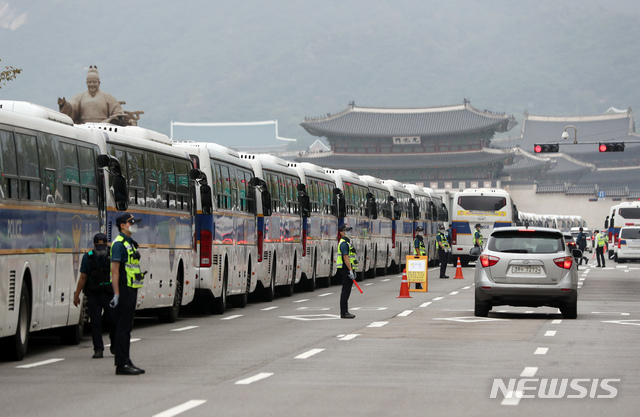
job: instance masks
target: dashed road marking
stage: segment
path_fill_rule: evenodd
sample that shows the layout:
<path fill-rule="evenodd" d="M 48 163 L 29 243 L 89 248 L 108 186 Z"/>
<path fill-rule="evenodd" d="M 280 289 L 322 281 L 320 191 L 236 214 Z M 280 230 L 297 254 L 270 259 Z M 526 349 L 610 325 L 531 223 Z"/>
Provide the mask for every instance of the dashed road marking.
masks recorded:
<path fill-rule="evenodd" d="M 382 327 L 387 324 L 389 323 L 387 322 L 373 322 L 366 327 L 369 327 L 375 328 L 378 327 Z"/>
<path fill-rule="evenodd" d="M 546 331 L 544 335 L 546 337 L 552 337 L 556 335 L 557 331 L 553 330 L 548 330 L 550 331 Z"/>
<path fill-rule="evenodd" d="M 406 310 L 402 312 L 397 315 L 399 317 L 405 317 L 412 313 L 414 311 L 412 310 Z"/>
<path fill-rule="evenodd" d="M 236 385 L 247 385 L 269 377 L 275 374 L 272 373 L 260 373 L 254 376 L 235 382 Z"/>
<path fill-rule="evenodd" d="M 539 347 L 535 350 L 534 354 L 537 355 L 544 355 L 548 353 L 549 348 L 543 347 Z"/>
<path fill-rule="evenodd" d="M 224 317 L 226 318 L 222 318 L 219 320 L 230 320 L 238 318 L 243 316 L 241 315 L 231 315 L 233 316 Z"/>
<path fill-rule="evenodd" d="M 180 405 L 172 408 L 160 413 L 154 415 L 153 417 L 173 417 L 194 408 L 203 404 L 207 402 L 206 400 L 191 400 Z"/>
<path fill-rule="evenodd" d="M 418 307 L 422 308 L 426 307 L 432 303 L 433 302 L 426 302 L 422 304 Z"/>
<path fill-rule="evenodd" d="M 361 334 L 349 334 L 345 335 L 340 335 L 339 338 L 340 336 L 339 340 L 344 341 L 352 340 L 353 339 L 360 335 Z"/>
<path fill-rule="evenodd" d="M 538 369 L 537 367 L 525 367 L 521 374 L 520 373 L 520 377 L 534 377 Z"/>
<path fill-rule="evenodd" d="M 293 301 L 293 303 L 300 303 L 309 301 L 309 299 L 303 299 L 299 300 Z"/>
<path fill-rule="evenodd" d="M 180 332 L 182 331 L 194 329 L 200 327 L 198 326 L 186 326 L 181 328 L 173 329 L 170 331 L 176 332 Z"/>
<path fill-rule="evenodd" d="M 326 349 L 312 349 L 295 357 L 295 359 L 308 359 L 308 358 L 317 354 L 325 350 Z"/>
<path fill-rule="evenodd" d="M 436 301 L 441 300 L 445 297 L 435 297 L 437 298 L 433 298 L 432 301 Z"/>
<path fill-rule="evenodd" d="M 328 296 L 334 294 L 331 292 L 327 293 L 324 293 L 317 296 L 319 297 L 323 297 Z"/>
<path fill-rule="evenodd" d="M 25 369 L 46 365 L 64 360 L 64 358 L 52 358 L 54 359 L 50 359 L 42 361 L 24 365 L 16 366 L 16 368 L 20 368 Z"/>
<path fill-rule="evenodd" d="M 550 323 L 555 324 L 560 324 L 562 321 L 562 319 L 555 319 Z"/>
<path fill-rule="evenodd" d="M 271 310 L 276 309 L 279 307 L 277 306 L 273 306 L 269 307 L 266 308 L 260 310 L 262 311 L 267 311 Z"/>
<path fill-rule="evenodd" d="M 454 292 L 449 293 L 449 295 L 456 295 L 460 292 L 456 291 L 452 291 Z"/>

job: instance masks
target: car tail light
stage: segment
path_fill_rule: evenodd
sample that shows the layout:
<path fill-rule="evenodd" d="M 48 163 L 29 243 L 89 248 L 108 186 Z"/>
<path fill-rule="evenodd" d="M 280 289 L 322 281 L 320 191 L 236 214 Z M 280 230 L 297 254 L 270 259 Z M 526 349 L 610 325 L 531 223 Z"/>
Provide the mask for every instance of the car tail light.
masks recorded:
<path fill-rule="evenodd" d="M 572 256 L 568 256 L 566 257 L 556 258 L 554 259 L 554 263 L 559 267 L 565 269 L 571 269 L 574 260 Z"/>
<path fill-rule="evenodd" d="M 481 264 L 483 268 L 489 267 L 494 265 L 498 262 L 500 258 L 494 256 L 486 255 L 481 255 L 480 258 Z"/>
<path fill-rule="evenodd" d="M 208 230 L 201 230 L 200 239 L 200 267 L 211 267 L 212 245 L 212 232 Z"/>

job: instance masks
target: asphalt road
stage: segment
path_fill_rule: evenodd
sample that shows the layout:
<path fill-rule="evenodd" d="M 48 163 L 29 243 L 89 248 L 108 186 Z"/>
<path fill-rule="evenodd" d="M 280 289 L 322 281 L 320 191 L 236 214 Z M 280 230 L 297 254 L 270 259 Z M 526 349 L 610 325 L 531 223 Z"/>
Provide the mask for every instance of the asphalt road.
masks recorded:
<path fill-rule="evenodd" d="M 0 362 L 0 415 L 7 416 L 266 416 L 605 416 L 633 416 L 640 407 L 640 362 L 637 358 L 640 335 L 640 263 L 617 265 L 610 261 L 608 268 L 581 267 L 577 320 L 564 320 L 556 308 L 497 307 L 485 319 L 473 316 L 473 267 L 463 268 L 464 279 L 454 279 L 455 267 L 449 267 L 450 280 L 437 279 L 437 270 L 430 270 L 429 292 L 410 292 L 411 298 L 399 298 L 400 275 L 373 278 L 360 282 L 364 295 L 353 289 L 349 308 L 357 317 L 351 320 L 339 319 L 339 286 L 277 298 L 271 303 L 253 302 L 243 309 L 230 309 L 221 317 L 186 312 L 174 324 L 161 324 L 153 319 L 136 319 L 131 354 L 134 364 L 147 370 L 142 376 L 115 376 L 112 356 L 105 351 L 105 359 L 91 359 L 92 347 L 89 333 L 79 346 L 65 346 L 50 338 L 34 339 L 23 362 Z"/>

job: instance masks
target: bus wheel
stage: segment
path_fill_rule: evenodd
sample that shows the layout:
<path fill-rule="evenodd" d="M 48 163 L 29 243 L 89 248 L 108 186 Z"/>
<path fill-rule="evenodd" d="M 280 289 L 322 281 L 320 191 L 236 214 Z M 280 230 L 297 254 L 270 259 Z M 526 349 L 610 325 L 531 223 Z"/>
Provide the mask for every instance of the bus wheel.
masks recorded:
<path fill-rule="evenodd" d="M 221 293 L 219 297 L 215 297 L 211 300 L 210 309 L 211 314 L 224 314 L 226 309 L 227 299 L 227 265 L 225 261 L 225 263 L 222 286 Z"/>
<path fill-rule="evenodd" d="M 243 294 L 235 296 L 234 302 L 234 306 L 238 308 L 245 308 L 248 302 L 248 298 L 251 285 L 251 273 L 250 268 L 249 270 L 246 287 L 245 291 Z"/>
<path fill-rule="evenodd" d="M 18 319 L 15 335 L 8 337 L 3 340 L 2 352 L 2 356 L 7 358 L 8 360 L 21 361 L 24 357 L 26 353 L 28 345 L 29 328 L 31 317 L 31 300 L 26 282 L 23 280 L 21 291 L 20 300 Z"/>
<path fill-rule="evenodd" d="M 183 292 L 182 283 L 182 270 L 180 266 L 178 275 L 176 278 L 176 284 L 174 298 L 172 306 L 166 308 L 161 311 L 158 317 L 161 322 L 168 323 L 173 323 L 177 320 L 182 300 L 182 290 Z"/>
<path fill-rule="evenodd" d="M 87 297 L 83 294 L 80 306 L 80 312 L 79 319 L 77 324 L 65 327 L 61 330 L 60 337 L 62 343 L 68 345 L 78 345 L 81 341 L 83 336 L 84 330 L 85 325 L 88 320 L 88 302 Z"/>
<path fill-rule="evenodd" d="M 272 266 L 270 283 L 268 288 L 264 288 L 263 297 L 264 301 L 271 302 L 275 297 L 275 292 L 276 270 L 275 257 L 274 255 Z"/>
<path fill-rule="evenodd" d="M 291 283 L 283 287 L 283 294 L 288 297 L 292 296 L 294 292 L 295 280 L 297 265 L 296 266 L 297 260 L 296 258 L 294 261 L 291 280 Z M 294 256 L 295 258 L 295 253 Z"/>
<path fill-rule="evenodd" d="M 311 278 L 307 278 L 307 290 L 311 292 L 315 291 L 316 287 L 317 273 L 317 257 L 315 254 L 314 257 L 313 268 L 311 274 Z"/>

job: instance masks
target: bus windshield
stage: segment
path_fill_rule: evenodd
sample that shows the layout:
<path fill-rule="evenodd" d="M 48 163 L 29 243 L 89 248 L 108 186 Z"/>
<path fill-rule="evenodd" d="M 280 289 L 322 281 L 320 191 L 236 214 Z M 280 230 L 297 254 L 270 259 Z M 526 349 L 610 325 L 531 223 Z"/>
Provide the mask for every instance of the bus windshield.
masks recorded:
<path fill-rule="evenodd" d="M 458 205 L 465 210 L 482 211 L 498 211 L 504 208 L 507 204 L 506 197 L 469 195 L 467 196 L 458 196 Z"/>
<path fill-rule="evenodd" d="M 626 219 L 640 219 L 640 207 L 632 207 L 630 208 L 620 208 L 618 214 L 622 217 Z"/>

